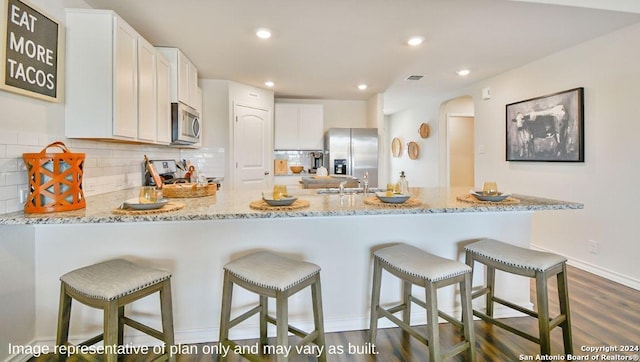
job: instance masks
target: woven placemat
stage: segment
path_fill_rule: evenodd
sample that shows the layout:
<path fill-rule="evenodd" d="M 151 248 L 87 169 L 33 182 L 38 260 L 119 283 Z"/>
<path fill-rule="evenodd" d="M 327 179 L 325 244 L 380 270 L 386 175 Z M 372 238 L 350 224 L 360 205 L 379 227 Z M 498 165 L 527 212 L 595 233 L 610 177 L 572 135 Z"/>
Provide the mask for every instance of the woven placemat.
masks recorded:
<path fill-rule="evenodd" d="M 516 198 L 510 196 L 505 199 L 501 201 L 483 201 L 478 199 L 470 194 L 462 196 L 457 196 L 456 200 L 464 202 L 473 204 L 494 205 L 498 204 L 503 205 L 512 205 L 519 204 L 520 200 Z"/>
<path fill-rule="evenodd" d="M 286 206 L 271 206 L 267 204 L 264 200 L 260 199 L 261 200 L 255 200 L 250 203 L 250 207 L 253 209 L 267 211 L 289 211 L 309 207 L 310 205 L 309 201 L 305 200 L 298 199 L 290 205 Z"/>
<path fill-rule="evenodd" d="M 380 200 L 375 196 L 371 196 L 363 199 L 365 204 L 379 207 L 394 208 L 409 208 L 421 206 L 422 204 L 420 200 L 414 198 L 410 198 L 402 203 L 385 203 Z"/>
<path fill-rule="evenodd" d="M 111 212 L 117 215 L 143 215 L 164 213 L 178 210 L 184 208 L 185 204 L 181 202 L 174 201 L 170 201 L 161 208 L 152 210 L 136 210 L 129 208 L 123 208 L 125 209 L 118 208 L 114 208 Z"/>

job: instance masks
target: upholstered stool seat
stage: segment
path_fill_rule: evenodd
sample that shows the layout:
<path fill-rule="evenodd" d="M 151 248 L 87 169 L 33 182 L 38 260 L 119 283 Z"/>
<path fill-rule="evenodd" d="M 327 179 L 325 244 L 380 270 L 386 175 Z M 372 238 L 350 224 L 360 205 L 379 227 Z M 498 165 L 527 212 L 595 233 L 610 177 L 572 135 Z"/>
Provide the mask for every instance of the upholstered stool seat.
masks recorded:
<path fill-rule="evenodd" d="M 138 265 L 123 259 L 115 259 L 73 270 L 60 277 L 61 285 L 57 338 L 57 345 L 64 345 L 68 343 L 72 298 L 86 305 L 104 310 L 104 320 L 103 333 L 84 342 L 79 345 L 92 345 L 102 340 L 105 346 L 123 345 L 123 328 L 125 324 L 148 334 L 164 342 L 167 347 L 174 344 L 174 339 L 171 294 L 170 273 L 166 271 Z M 159 331 L 129 318 L 125 316 L 124 306 L 149 295 L 159 291 L 160 297 L 162 327 L 163 331 Z M 118 356 L 106 349 L 105 360 L 110 361 L 116 361 Z"/>
<path fill-rule="evenodd" d="M 229 263 L 224 266 L 224 279 L 221 320 L 220 325 L 220 342 L 233 348 L 238 344 L 229 339 L 229 330 L 254 314 L 260 314 L 260 334 L 259 347 L 261 352 L 267 343 L 267 322 L 276 325 L 276 342 L 279 347 L 288 347 L 288 332 L 302 338 L 300 344 L 314 343 L 323 350 L 319 360 L 326 361 L 325 342 L 323 322 L 320 277 L 320 267 L 312 263 L 290 259 L 268 251 L 261 251 L 240 258 Z M 308 333 L 288 324 L 288 297 L 309 286 L 311 287 L 315 330 Z M 232 293 L 234 284 L 260 295 L 259 305 L 232 320 L 231 315 Z M 268 298 L 276 298 L 276 318 L 271 317 L 268 313 Z M 277 361 L 288 361 L 287 357 L 278 353 Z M 245 355 L 249 360 L 257 357 L 252 355 Z"/>
<path fill-rule="evenodd" d="M 471 268 L 463 263 L 443 258 L 426 252 L 418 248 L 404 244 L 398 244 L 374 251 L 374 273 L 372 289 L 371 315 L 370 326 L 370 342 L 375 344 L 376 340 L 378 318 L 385 317 L 428 346 L 429 350 L 430 361 L 441 361 L 467 350 L 470 362 L 475 360 L 475 335 L 473 325 L 471 303 Z M 400 305 L 387 309 L 380 306 L 381 279 L 383 269 L 403 280 L 403 299 Z M 438 310 L 437 295 L 437 289 L 459 283 L 460 290 L 462 313 L 462 322 L 451 316 Z M 464 340 L 445 351 L 441 351 L 439 337 L 438 316 L 463 329 Z M 411 303 L 415 303 L 427 310 L 427 336 L 423 335 L 410 325 L 410 317 Z M 425 288 L 425 301 L 417 298 L 412 295 L 412 284 Z M 393 315 L 402 310 L 402 321 Z"/>
<path fill-rule="evenodd" d="M 486 285 L 472 294 L 474 299 L 486 294 L 485 312 L 474 309 L 472 313 L 487 322 L 498 326 L 540 345 L 541 354 L 550 355 L 550 331 L 557 326 L 562 327 L 565 354 L 573 354 L 566 269 L 566 258 L 552 253 L 538 251 L 516 246 L 492 239 L 484 239 L 466 246 L 466 263 L 473 268 L 476 262 L 486 265 Z M 536 288 L 537 312 L 523 307 L 495 296 L 495 269 L 506 272 L 536 279 Z M 493 309 L 494 303 L 498 303 L 538 319 L 539 336 L 534 336 L 493 318 Z M 549 316 L 549 309 L 547 279 L 555 275 L 557 280 L 560 314 L 552 320 Z"/>

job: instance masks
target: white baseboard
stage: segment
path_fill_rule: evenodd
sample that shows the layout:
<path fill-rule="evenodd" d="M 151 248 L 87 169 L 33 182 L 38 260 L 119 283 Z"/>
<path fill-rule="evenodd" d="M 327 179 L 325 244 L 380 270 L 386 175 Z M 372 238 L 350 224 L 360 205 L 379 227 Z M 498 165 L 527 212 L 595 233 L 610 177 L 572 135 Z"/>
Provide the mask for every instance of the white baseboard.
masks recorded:
<path fill-rule="evenodd" d="M 534 249 L 542 251 L 550 252 L 561 255 L 567 258 L 568 264 L 577 268 L 594 274 L 601 277 L 640 291 L 640 280 L 628 276 L 593 264 L 576 259 L 553 250 L 552 250 L 533 244 L 530 246 Z"/>

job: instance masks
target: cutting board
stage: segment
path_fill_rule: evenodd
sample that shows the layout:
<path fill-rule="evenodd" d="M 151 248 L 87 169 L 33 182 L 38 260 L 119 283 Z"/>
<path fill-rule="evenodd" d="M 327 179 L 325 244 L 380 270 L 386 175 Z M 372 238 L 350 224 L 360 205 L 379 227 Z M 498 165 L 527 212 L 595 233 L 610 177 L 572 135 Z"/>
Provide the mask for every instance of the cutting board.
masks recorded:
<path fill-rule="evenodd" d="M 288 173 L 288 160 L 284 159 L 278 159 L 274 160 L 274 174 L 277 175 L 287 175 Z"/>

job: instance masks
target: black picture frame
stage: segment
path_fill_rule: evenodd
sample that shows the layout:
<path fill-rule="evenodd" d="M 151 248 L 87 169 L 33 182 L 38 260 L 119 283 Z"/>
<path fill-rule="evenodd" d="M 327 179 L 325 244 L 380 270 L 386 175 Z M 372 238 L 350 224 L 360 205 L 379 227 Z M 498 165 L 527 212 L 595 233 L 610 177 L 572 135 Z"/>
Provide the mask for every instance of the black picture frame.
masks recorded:
<path fill-rule="evenodd" d="M 578 162 L 584 162 L 584 88 L 580 87 L 517 102 L 506 105 L 506 161 Z"/>

